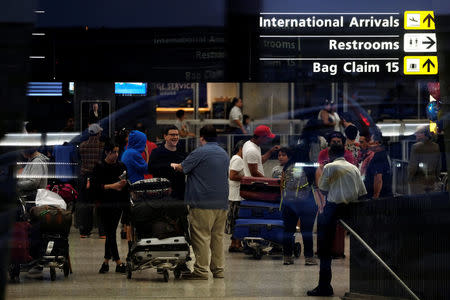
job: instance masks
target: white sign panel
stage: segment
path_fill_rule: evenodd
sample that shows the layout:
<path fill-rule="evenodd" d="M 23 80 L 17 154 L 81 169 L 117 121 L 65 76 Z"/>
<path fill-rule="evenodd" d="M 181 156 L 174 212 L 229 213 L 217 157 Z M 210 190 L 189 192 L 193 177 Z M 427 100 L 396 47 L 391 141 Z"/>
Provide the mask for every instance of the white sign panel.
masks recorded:
<path fill-rule="evenodd" d="M 409 34 L 409 33 L 404 35 L 404 52 L 437 52 L 436 33 L 425 33 Z"/>

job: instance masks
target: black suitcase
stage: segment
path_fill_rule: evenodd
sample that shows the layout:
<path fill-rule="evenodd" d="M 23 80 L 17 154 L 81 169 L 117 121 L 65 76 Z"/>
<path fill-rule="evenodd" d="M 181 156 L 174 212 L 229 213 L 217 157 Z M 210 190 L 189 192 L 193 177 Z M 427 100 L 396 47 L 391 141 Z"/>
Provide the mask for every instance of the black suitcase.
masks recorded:
<path fill-rule="evenodd" d="M 132 222 L 139 235 L 151 236 L 155 232 L 162 232 L 158 235 L 164 236 L 166 230 L 171 237 L 172 229 L 164 228 L 163 224 L 155 225 L 154 222 L 167 222 L 172 224 L 174 222 L 181 228 L 183 232 L 187 232 L 187 216 L 188 212 L 184 202 L 170 197 L 166 197 L 161 199 L 155 199 L 151 201 L 143 201 L 134 203 L 131 210 Z"/>

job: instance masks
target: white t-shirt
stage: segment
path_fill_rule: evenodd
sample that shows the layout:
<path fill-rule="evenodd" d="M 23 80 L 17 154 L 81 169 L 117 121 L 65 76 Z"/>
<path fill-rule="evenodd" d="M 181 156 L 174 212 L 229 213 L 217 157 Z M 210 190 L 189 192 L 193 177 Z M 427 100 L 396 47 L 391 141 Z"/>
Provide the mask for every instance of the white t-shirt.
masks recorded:
<path fill-rule="evenodd" d="M 261 148 L 250 140 L 244 144 L 243 149 L 244 174 L 246 176 L 251 176 L 250 170 L 249 169 L 248 164 L 257 164 L 258 166 L 258 170 L 264 177 L 264 170 L 262 162 L 261 149 Z"/>
<path fill-rule="evenodd" d="M 240 181 L 234 181 L 229 179 L 229 195 L 228 199 L 231 201 L 241 201 L 242 199 L 240 196 Z M 244 175 L 244 165 L 243 160 L 239 155 L 235 155 L 230 159 L 229 172 L 232 170 L 237 171 L 240 175 Z"/>
<path fill-rule="evenodd" d="M 174 125 L 178 128 L 179 131 L 181 131 L 184 125 L 186 127 L 186 131 L 189 132 L 190 132 L 189 124 L 186 121 L 186 120 L 181 121 L 178 119 L 176 120 Z"/>
<path fill-rule="evenodd" d="M 243 115 L 241 109 L 237 106 L 233 106 L 233 108 L 231 109 L 229 118 L 230 122 L 230 127 L 238 128 L 240 127 L 236 124 L 235 120 L 239 120 L 242 125 L 243 119 Z"/>

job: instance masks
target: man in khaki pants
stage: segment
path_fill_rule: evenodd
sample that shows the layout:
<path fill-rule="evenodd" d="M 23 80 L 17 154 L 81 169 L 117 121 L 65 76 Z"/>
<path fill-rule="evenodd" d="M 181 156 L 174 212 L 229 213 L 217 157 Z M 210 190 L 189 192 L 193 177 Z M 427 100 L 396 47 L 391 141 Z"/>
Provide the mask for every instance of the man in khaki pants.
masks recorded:
<path fill-rule="evenodd" d="M 216 143 L 217 135 L 215 128 L 211 124 L 201 128 L 200 133 L 200 141 L 202 146 L 193 151 L 181 164 L 170 164 L 174 169 L 183 172 L 187 175 L 187 180 L 185 192 L 185 201 L 189 208 L 189 212 L 190 230 L 192 245 L 196 259 L 194 266 L 194 271 L 190 274 L 184 275 L 182 278 L 196 280 L 208 280 L 208 266 L 213 274 L 213 278 L 224 278 L 224 255 L 223 244 L 225 224 L 227 216 L 228 198 L 228 173 L 229 159 L 227 153 Z"/>

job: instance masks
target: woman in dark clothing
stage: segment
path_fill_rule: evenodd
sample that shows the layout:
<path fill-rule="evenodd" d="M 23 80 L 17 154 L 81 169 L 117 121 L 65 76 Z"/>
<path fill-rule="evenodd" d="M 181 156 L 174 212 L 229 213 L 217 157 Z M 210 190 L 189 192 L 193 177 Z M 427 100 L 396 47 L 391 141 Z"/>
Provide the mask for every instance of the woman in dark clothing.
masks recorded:
<path fill-rule="evenodd" d="M 105 273 L 109 271 L 109 260 L 112 259 L 116 262 L 116 272 L 125 273 L 126 269 L 125 264 L 121 262 L 118 251 L 116 239 L 116 232 L 123 210 L 128 206 L 128 194 L 126 188 L 127 183 L 126 179 L 119 178 L 127 170 L 123 163 L 117 161 L 119 151 L 119 147 L 114 144 L 110 143 L 105 145 L 105 150 L 106 158 L 94 168 L 91 180 L 91 185 L 98 193 L 100 201 L 100 218 L 106 233 L 105 250 L 104 261 L 98 273 Z"/>
<path fill-rule="evenodd" d="M 313 236 L 312 232 L 315 219 L 318 209 L 314 199 L 312 187 L 314 183 L 314 179 L 315 169 L 309 157 L 309 144 L 302 141 L 288 154 L 289 160 L 283 169 L 282 180 L 282 212 L 285 228 L 283 247 L 284 265 L 288 265 L 293 264 L 293 237 L 295 232 L 298 219 L 300 219 L 301 231 L 304 247 L 305 265 L 316 265 L 317 263 L 313 256 Z"/>

